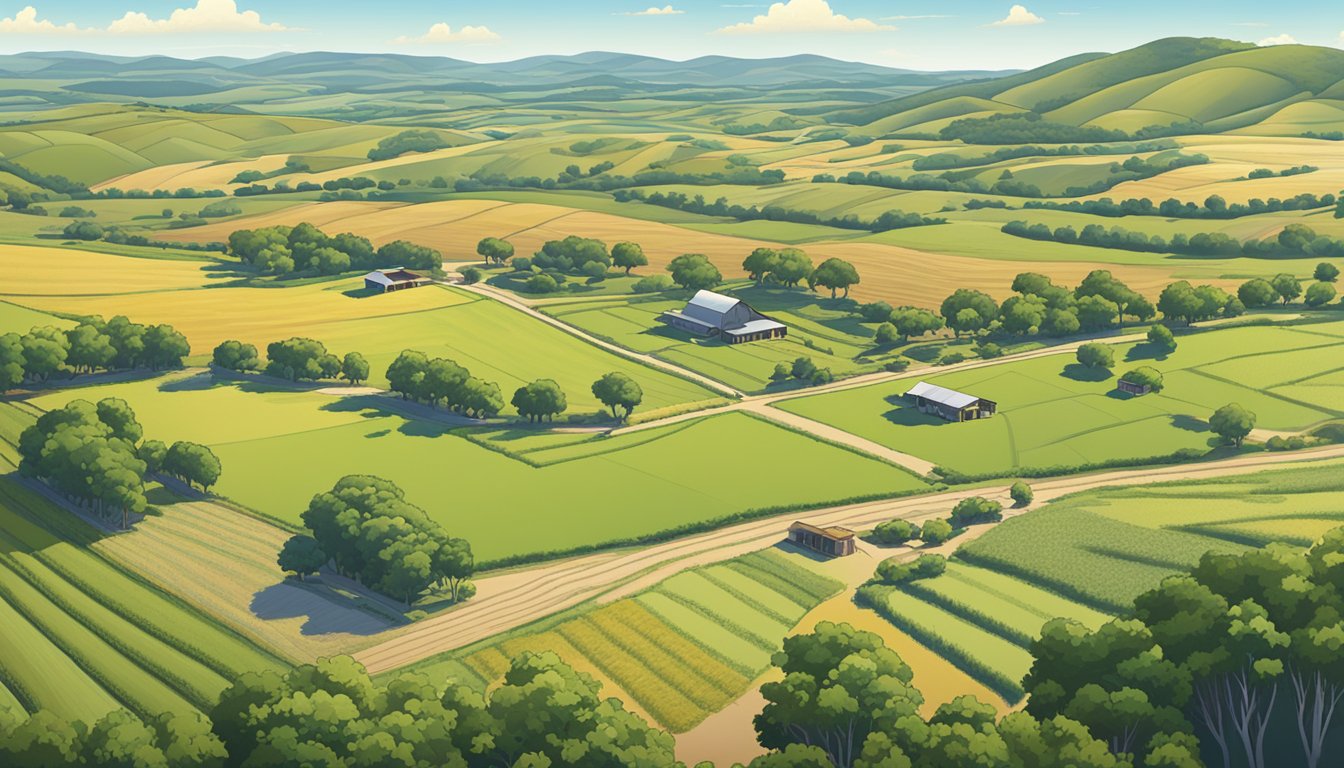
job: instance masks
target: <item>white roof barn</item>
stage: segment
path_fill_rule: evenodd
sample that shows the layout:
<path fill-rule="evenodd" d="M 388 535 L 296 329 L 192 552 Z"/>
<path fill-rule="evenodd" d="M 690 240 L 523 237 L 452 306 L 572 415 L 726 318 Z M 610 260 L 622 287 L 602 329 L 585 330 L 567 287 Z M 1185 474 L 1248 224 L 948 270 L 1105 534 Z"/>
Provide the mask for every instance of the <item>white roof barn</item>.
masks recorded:
<path fill-rule="evenodd" d="M 986 418 L 997 413 L 997 403 L 985 399 L 921 381 L 906 391 L 904 396 L 913 401 L 921 412 L 933 414 L 950 421 L 965 421 Z"/>
<path fill-rule="evenodd" d="M 365 275 L 364 279 L 366 288 L 386 292 L 425 285 L 433 281 L 430 278 L 399 268 L 398 269 L 376 270 Z"/>
<path fill-rule="evenodd" d="M 682 310 L 668 310 L 659 317 L 660 321 L 679 329 L 704 336 L 719 336 L 729 343 L 733 343 L 786 337 L 787 326 L 761 314 L 740 299 L 706 290 L 699 290 Z"/>

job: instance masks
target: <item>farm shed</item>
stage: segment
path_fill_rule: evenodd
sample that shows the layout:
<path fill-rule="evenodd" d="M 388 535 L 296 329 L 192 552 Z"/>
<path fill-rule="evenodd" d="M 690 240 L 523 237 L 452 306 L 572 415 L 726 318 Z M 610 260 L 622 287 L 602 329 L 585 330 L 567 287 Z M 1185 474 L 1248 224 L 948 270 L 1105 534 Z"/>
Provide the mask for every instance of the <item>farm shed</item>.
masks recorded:
<path fill-rule="evenodd" d="M 659 317 L 660 321 L 675 328 L 703 336 L 717 336 L 730 344 L 762 340 L 784 338 L 787 334 L 787 326 L 761 314 L 739 299 L 706 290 L 700 290 L 682 310 L 668 310 Z"/>
<path fill-rule="evenodd" d="M 422 286 L 431 283 L 431 279 L 403 269 L 392 269 L 388 270 L 378 270 L 368 273 L 364 279 L 366 289 L 383 293 Z"/>
<path fill-rule="evenodd" d="M 1117 389 L 1122 392 L 1135 396 L 1139 396 L 1147 394 L 1153 390 L 1150 384 L 1133 382 L 1122 378 L 1117 381 Z"/>
<path fill-rule="evenodd" d="M 921 412 L 936 415 L 946 420 L 959 422 L 987 418 L 997 413 L 997 403 L 992 401 L 923 382 L 919 382 L 904 394 L 906 398 L 912 400 Z"/>
<path fill-rule="evenodd" d="M 845 556 L 853 554 L 856 550 L 855 543 L 855 532 L 846 528 L 835 526 L 823 528 L 800 522 L 795 522 L 789 527 L 788 538 L 790 542 L 828 556 Z"/>

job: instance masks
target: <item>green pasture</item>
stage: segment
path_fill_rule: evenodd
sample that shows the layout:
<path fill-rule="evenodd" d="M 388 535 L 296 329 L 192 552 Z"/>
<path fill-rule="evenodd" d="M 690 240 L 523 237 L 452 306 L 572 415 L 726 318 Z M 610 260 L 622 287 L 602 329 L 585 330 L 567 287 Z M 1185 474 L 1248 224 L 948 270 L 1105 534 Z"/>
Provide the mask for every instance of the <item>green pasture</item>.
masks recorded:
<path fill-rule="evenodd" d="M 1140 462 L 1186 449 L 1204 451 L 1212 446 L 1206 420 L 1217 407 L 1236 401 L 1257 414 L 1259 428 L 1296 431 L 1344 414 L 1344 383 L 1338 375 L 1344 350 L 1344 323 L 1334 322 L 1293 326 L 1255 326 L 1205 331 L 1179 338 L 1179 349 L 1167 357 L 1155 357 L 1145 344 L 1119 345 L 1115 375 L 1101 375 L 1078 366 L 1071 355 L 1062 354 L 943 374 L 930 371 L 922 380 L 998 402 L 999 413 L 990 419 L 954 424 L 917 412 L 901 396 L 918 378 L 781 401 L 776 407 L 830 424 L 967 475 L 998 475 L 1119 462 Z M 1140 365 L 1152 365 L 1164 374 L 1165 390 L 1134 399 L 1115 390 L 1115 376 Z"/>
<path fill-rule="evenodd" d="M 311 497 L 348 473 L 374 474 L 397 482 L 412 500 L 456 535 L 469 538 L 481 562 L 608 544 L 772 508 L 822 505 L 856 497 L 905 493 L 925 487 L 923 482 L 898 468 L 746 415 L 728 414 L 607 438 L 593 435 L 581 441 L 490 426 L 480 439 L 453 424 L 398 415 L 399 401 L 379 396 L 347 397 L 270 389 L 246 383 L 216 384 L 206 374 L 168 377 L 44 395 L 35 402 L 43 408 L 57 407 L 74 398 L 122 397 L 132 404 L 148 436 L 167 441 L 190 440 L 211 446 L 225 466 L 217 493 L 293 525 Z"/>
<path fill-rule="evenodd" d="M 684 307 L 685 298 L 636 297 L 627 302 L 607 301 L 559 303 L 543 307 L 543 311 L 583 330 L 637 352 L 650 354 L 716 379 L 744 391 L 760 392 L 771 385 L 770 377 L 777 363 L 790 363 L 798 357 L 810 357 L 820 368 L 830 368 L 837 377 L 879 369 L 887 356 L 867 354 L 872 346 L 872 328 L 861 323 L 853 314 L 851 301 L 820 299 L 806 292 L 738 286 L 729 291 L 761 312 L 788 325 L 790 333 L 786 339 L 734 345 L 673 329 L 657 321 L 663 311 Z"/>

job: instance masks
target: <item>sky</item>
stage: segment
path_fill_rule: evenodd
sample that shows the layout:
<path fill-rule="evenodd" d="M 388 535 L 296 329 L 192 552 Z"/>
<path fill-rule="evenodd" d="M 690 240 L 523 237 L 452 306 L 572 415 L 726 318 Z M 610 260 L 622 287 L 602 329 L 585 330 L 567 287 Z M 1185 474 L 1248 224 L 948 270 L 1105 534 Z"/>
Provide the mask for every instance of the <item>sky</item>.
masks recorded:
<path fill-rule="evenodd" d="M 476 61 L 501 61 L 542 54 L 570 54 L 595 50 L 627 52 L 680 60 L 711 54 L 753 58 L 810 53 L 901 68 L 924 70 L 1029 68 L 1081 52 L 1122 50 L 1165 36 L 1223 37 L 1268 45 L 1294 42 L 1344 48 L 1344 3 L 1327 1 L 1266 3 L 1262 0 L 1024 0 L 1024 4 L 991 0 L 786 0 L 774 3 L 743 0 L 391 0 L 355 2 L 344 0 L 31 0 L 19 3 L 0 1 L 0 53 L 46 50 L 77 50 L 123 55 L 161 54 L 189 58 L 219 55 L 258 57 L 285 51 L 326 50 L 440 55 Z"/>

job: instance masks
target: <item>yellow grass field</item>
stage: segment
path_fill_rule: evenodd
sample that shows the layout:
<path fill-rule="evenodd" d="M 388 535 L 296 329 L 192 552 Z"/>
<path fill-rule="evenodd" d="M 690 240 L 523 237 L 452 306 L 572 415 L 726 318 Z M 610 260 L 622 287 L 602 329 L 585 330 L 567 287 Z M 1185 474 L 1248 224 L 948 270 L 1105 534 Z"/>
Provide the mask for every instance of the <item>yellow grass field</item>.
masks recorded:
<path fill-rule="evenodd" d="M 464 303 L 472 299 L 460 293 L 435 287 L 356 299 L 342 293 L 362 287 L 362 277 L 288 288 L 236 288 L 146 293 L 129 301 L 125 295 L 43 296 L 20 299 L 15 302 L 37 309 L 71 314 L 111 316 L 124 313 L 139 323 L 170 323 L 187 336 L 195 354 L 207 354 L 222 340 L 239 339 L 263 349 L 269 342 L 294 336 L 322 337 L 322 330 L 326 325 L 438 309 Z"/>
<path fill-rule="evenodd" d="M 673 225 L 551 205 L 471 199 L 411 205 L 359 202 L 307 204 L 229 222 L 166 233 L 165 238 L 205 241 L 223 239 L 234 229 L 309 221 L 332 232 L 349 231 L 368 237 L 376 244 L 404 238 L 440 249 L 448 261 L 476 261 L 475 244 L 485 236 L 507 236 L 520 256 L 536 252 L 545 241 L 573 234 L 601 239 L 610 244 L 626 239 L 641 243 L 650 263 L 641 273 L 659 273 L 677 256 L 689 252 L 706 254 L 727 277 L 742 277 L 741 260 L 756 247 L 781 245 L 765 240 L 696 231 Z M 850 292 L 854 298 L 933 307 L 956 288 L 973 287 L 1002 299 L 1007 297 L 1013 276 L 1024 271 L 1045 270 L 1058 281 L 1076 282 L 1097 266 L 1084 261 L 1043 264 L 1026 260 L 981 259 L 926 252 L 878 243 L 852 242 L 815 242 L 803 246 L 816 263 L 833 256 L 853 262 L 864 281 Z M 1137 289 L 1155 295 L 1183 265 L 1160 267 L 1115 265 L 1111 271 Z"/>
<path fill-rule="evenodd" d="M 8 298 L 68 296 L 87 296 L 168 291 L 206 286 L 213 278 L 208 270 L 215 264 L 203 261 L 182 261 L 127 257 L 66 248 L 11 245 L 0 245 L 0 268 L 5 276 L 0 295 Z M 124 298 L 116 302 L 119 309 L 111 314 L 122 314 L 131 307 Z"/>
<path fill-rule="evenodd" d="M 114 178 L 93 186 L 94 191 L 112 188 L 127 190 L 137 189 L 149 191 L 157 189 L 175 189 L 189 187 L 197 189 L 226 188 L 237 185 L 231 184 L 232 179 L 242 170 L 253 170 L 269 173 L 284 167 L 288 154 L 262 155 L 242 161 L 221 163 L 205 160 L 162 165 Z"/>

